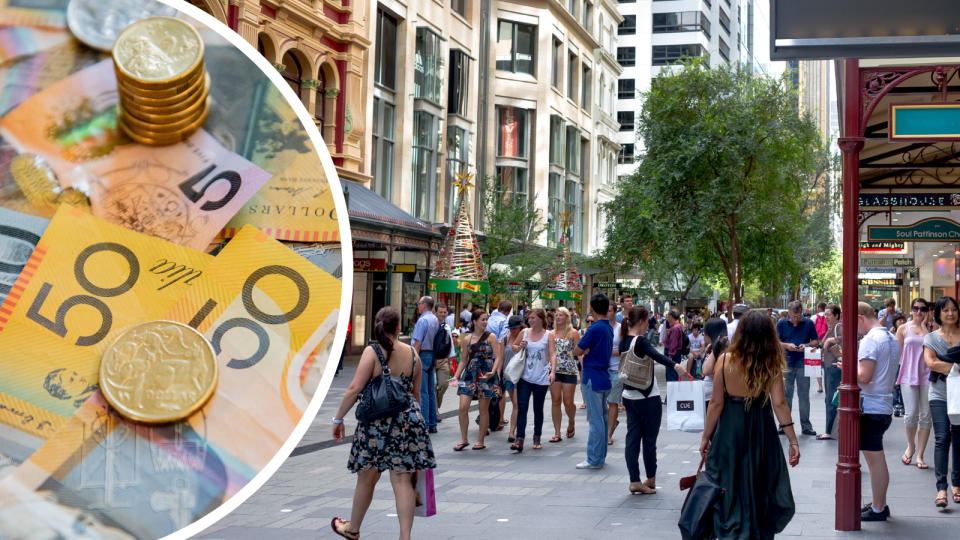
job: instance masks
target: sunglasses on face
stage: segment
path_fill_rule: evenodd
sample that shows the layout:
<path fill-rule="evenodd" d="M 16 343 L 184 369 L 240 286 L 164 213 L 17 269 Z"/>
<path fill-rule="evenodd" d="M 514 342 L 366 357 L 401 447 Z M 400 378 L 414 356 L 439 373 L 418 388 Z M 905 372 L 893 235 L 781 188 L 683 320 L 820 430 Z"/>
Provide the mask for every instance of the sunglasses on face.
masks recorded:
<path fill-rule="evenodd" d="M 591 324 L 596 321 L 590 320 L 588 320 L 587 319 L 586 324 Z"/>
<path fill-rule="evenodd" d="M 919 312 L 926 313 L 930 311 L 927 307 L 923 307 L 913 306 L 912 309 L 913 312 Z"/>

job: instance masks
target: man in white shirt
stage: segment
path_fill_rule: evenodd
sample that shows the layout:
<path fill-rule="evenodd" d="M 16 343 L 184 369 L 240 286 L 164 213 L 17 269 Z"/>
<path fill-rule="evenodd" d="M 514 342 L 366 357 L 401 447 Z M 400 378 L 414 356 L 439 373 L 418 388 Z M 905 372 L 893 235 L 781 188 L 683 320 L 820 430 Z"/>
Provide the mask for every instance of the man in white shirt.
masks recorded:
<path fill-rule="evenodd" d="M 744 314 L 750 309 L 744 304 L 738 304 L 733 307 L 734 320 L 728 323 L 727 330 L 729 340 L 732 340 L 735 331 L 738 325 L 743 314 Z"/>
<path fill-rule="evenodd" d="M 868 465 L 873 501 L 862 513 L 860 521 L 886 521 L 890 514 L 886 499 L 889 482 L 889 474 L 883 449 L 883 435 L 892 423 L 893 405 L 893 393 L 899 361 L 899 347 L 896 338 L 880 323 L 873 308 L 868 303 L 858 302 L 858 331 L 863 335 L 858 348 L 858 383 L 861 389 L 862 413 L 860 417 L 860 448 Z"/>

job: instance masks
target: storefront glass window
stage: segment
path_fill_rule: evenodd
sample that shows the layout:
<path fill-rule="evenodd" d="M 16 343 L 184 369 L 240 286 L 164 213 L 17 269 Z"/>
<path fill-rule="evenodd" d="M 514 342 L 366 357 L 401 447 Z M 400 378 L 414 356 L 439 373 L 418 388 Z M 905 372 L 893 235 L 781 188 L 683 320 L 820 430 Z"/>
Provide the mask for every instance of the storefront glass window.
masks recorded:
<path fill-rule="evenodd" d="M 427 28 L 421 27 L 416 29 L 416 36 L 414 84 L 414 95 L 418 98 L 423 98 L 440 105 L 442 100 L 444 57 L 442 51 L 442 38 Z"/>

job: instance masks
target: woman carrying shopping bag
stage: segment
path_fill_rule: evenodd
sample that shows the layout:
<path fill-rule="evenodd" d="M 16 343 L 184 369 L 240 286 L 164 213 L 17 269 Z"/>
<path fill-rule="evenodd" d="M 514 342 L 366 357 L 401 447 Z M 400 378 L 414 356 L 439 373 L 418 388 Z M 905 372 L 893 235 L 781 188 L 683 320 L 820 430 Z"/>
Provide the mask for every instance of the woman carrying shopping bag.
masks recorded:
<path fill-rule="evenodd" d="M 627 430 L 625 452 L 625 458 L 630 477 L 629 491 L 633 493 L 650 494 L 656 493 L 657 452 L 656 448 L 663 412 L 659 389 L 655 378 L 646 388 L 635 387 L 627 380 L 623 381 L 622 399 L 627 415 Z M 621 347 L 624 351 L 621 355 L 621 363 L 634 359 L 642 359 L 647 357 L 669 369 L 675 369 L 680 377 L 688 374 L 682 365 L 674 362 L 656 350 L 646 336 L 649 324 L 649 311 L 643 306 L 632 306 L 625 315 L 620 325 L 621 337 Z M 641 482 L 639 463 L 641 447 L 646 479 Z"/>
<path fill-rule="evenodd" d="M 511 345 L 516 353 L 525 348 L 525 367 L 523 375 L 517 384 L 518 412 L 516 440 L 509 448 L 518 452 L 523 451 L 528 412 L 531 396 L 534 402 L 534 427 L 533 450 L 542 449 L 541 440 L 545 399 L 551 383 L 555 380 L 556 362 L 555 344 L 553 333 L 546 328 L 547 317 L 543 308 L 532 308 L 528 316 L 529 329 L 524 333 L 519 334 Z"/>
<path fill-rule="evenodd" d="M 377 342 L 363 351 L 356 373 L 341 402 L 333 421 L 333 438 L 340 444 L 345 434 L 343 419 L 363 393 L 364 400 L 358 407 L 358 422 L 348 462 L 348 470 L 358 474 L 350 521 L 337 517 L 332 520 L 331 526 L 335 533 L 350 540 L 357 540 L 363 518 L 372 501 L 375 487 L 383 471 L 388 470 L 395 497 L 401 540 L 410 540 L 416 502 L 416 495 L 412 478 L 418 471 L 436 468 L 436 463 L 426 424 L 420 410 L 420 388 L 422 371 L 419 359 L 414 349 L 399 340 L 400 314 L 394 307 L 384 307 L 377 314 L 374 332 Z M 360 410 L 364 409 L 376 416 L 379 411 L 364 406 L 369 398 L 376 396 L 372 391 L 380 383 L 398 383 L 409 404 L 402 412 L 372 420 L 360 420 Z"/>

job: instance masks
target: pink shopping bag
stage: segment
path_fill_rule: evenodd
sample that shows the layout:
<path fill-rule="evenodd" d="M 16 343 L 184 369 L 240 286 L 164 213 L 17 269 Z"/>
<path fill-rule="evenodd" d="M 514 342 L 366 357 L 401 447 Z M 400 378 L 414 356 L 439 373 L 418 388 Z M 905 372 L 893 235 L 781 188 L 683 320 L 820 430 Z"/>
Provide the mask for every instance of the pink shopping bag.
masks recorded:
<path fill-rule="evenodd" d="M 434 485 L 434 469 L 419 470 L 412 478 L 416 494 L 416 505 L 414 515 L 418 517 L 429 517 L 436 514 L 436 505 Z"/>

